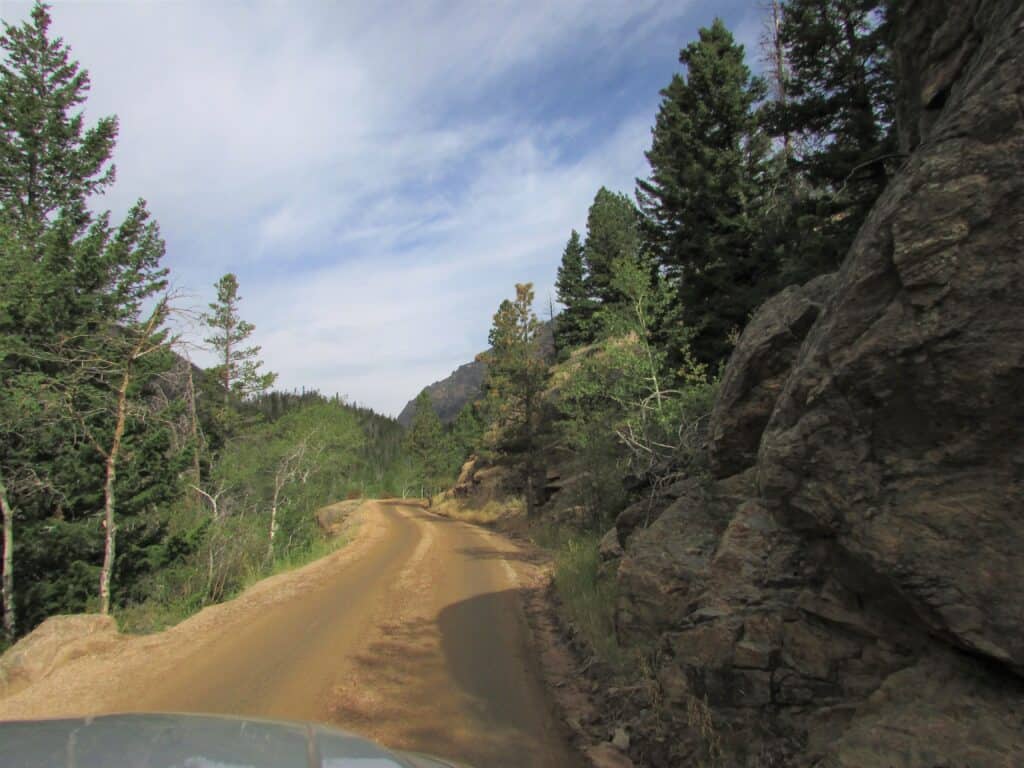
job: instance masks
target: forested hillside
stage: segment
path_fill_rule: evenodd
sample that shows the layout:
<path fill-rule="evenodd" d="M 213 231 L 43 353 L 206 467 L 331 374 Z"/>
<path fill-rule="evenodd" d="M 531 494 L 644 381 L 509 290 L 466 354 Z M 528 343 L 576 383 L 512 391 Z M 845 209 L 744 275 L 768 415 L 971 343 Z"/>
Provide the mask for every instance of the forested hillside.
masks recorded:
<path fill-rule="evenodd" d="M 351 495 L 401 492 L 415 469 L 401 458 L 402 429 L 394 421 L 334 397 L 271 391 L 276 375 L 262 371 L 258 347 L 246 346 L 255 327 L 243 318 L 238 280 L 230 273 L 216 283 L 198 325 L 219 364 L 206 371 L 192 365 L 180 330 L 195 314 L 170 287 L 159 226 L 142 199 L 118 222 L 102 207 L 103 194 L 113 182 L 118 120 L 112 115 L 87 124 L 82 112 L 89 90 L 89 73 L 70 57 L 68 45 L 50 33 L 50 9 L 38 3 L 25 23 L 5 26 L 0 45 L 0 220 L 0 499 L 3 511 L 3 615 L 7 642 L 25 633 L 49 615 L 90 610 L 117 613 L 127 625 L 150 629 L 231 594 L 246 582 L 315 551 L 322 541 L 312 513 L 321 505 Z"/>
<path fill-rule="evenodd" d="M 577 490 L 596 529 L 607 524 L 629 499 L 628 485 L 663 482 L 702 457 L 700 447 L 719 378 L 741 332 L 758 305 L 783 289 L 836 269 L 901 157 L 895 150 L 894 93 L 888 19 L 883 3 L 807 2 L 796 0 L 767 7 L 762 51 L 746 51 L 718 20 L 679 52 L 680 71 L 665 86 L 646 155 L 651 171 L 629 194 L 600 187 L 587 214 L 586 232 L 569 232 L 555 283 L 563 309 L 555 326 L 556 364 L 545 371 L 533 370 L 542 352 L 530 286 L 517 286 L 517 297 L 495 314 L 483 396 L 477 406 L 485 421 L 484 440 L 474 448 L 516 467 L 522 488 L 536 485 L 530 458 L 540 445 L 562 449 L 585 479 Z"/>

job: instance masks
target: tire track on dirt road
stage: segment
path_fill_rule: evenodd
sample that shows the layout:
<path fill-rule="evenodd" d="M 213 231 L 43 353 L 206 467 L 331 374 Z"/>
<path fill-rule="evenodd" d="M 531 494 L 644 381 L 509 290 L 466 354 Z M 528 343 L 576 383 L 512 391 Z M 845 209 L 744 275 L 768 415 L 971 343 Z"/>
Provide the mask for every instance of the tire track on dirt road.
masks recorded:
<path fill-rule="evenodd" d="M 0 701 L 0 718 L 81 715 L 117 712 L 197 712 L 323 722 L 374 738 L 389 747 L 433 753 L 483 768 L 520 766 L 555 767 L 580 765 L 540 680 L 517 588 L 515 562 L 519 550 L 497 534 L 431 514 L 412 502 L 388 501 L 365 504 L 362 532 L 348 548 L 302 569 L 263 582 L 230 603 L 212 608 L 166 632 L 143 638 L 124 638 L 111 652 L 73 661 L 33 687 Z"/>

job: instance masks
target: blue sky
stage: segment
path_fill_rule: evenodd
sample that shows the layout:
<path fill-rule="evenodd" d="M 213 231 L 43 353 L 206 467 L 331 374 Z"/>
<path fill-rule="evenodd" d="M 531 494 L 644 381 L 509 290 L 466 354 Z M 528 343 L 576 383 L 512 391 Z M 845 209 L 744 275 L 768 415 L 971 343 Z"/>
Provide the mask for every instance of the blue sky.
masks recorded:
<path fill-rule="evenodd" d="M 102 204 L 121 214 L 135 198 L 145 197 L 163 229 L 173 281 L 199 309 L 212 297 L 212 284 L 227 270 L 239 275 L 243 316 L 258 326 L 254 338 L 281 388 L 314 387 L 395 415 L 417 392 L 485 348 L 492 314 L 518 281 L 535 283 L 539 312 L 545 316 L 562 247 L 572 228 L 583 229 L 588 205 L 599 186 L 632 193 L 635 178 L 648 172 L 644 157 L 661 90 L 678 70 L 678 50 L 719 14 L 755 57 L 761 15 L 757 0 L 674 2 L 569 0 L 352 2 L 124 1 L 54 3 L 54 28 L 93 77 L 87 117 L 117 113 L 122 127 L 115 157 L 119 179 Z M 0 0 L 0 17 L 10 22 L 27 16 L 28 2 Z M 210 359 L 198 349 L 192 355 L 202 365 Z"/>

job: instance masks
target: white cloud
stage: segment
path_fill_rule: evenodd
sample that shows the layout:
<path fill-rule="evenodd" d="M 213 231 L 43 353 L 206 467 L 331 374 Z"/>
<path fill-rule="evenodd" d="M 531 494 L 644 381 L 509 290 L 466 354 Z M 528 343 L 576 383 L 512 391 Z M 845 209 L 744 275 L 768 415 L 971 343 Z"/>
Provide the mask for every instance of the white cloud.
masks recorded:
<path fill-rule="evenodd" d="M 587 47 L 599 67 L 629 67 L 656 31 L 680 22 L 689 2 L 563 0 L 502 2 L 257 3 L 196 2 L 55 3 L 54 25 L 93 77 L 87 115 L 119 114 L 118 182 L 105 203 L 119 212 L 138 196 L 146 196 L 168 241 L 168 260 L 178 284 L 205 296 L 221 273 L 235 270 L 241 283 L 243 315 L 254 322 L 268 368 L 280 372 L 279 385 L 341 392 L 383 411 L 396 414 L 406 400 L 484 347 L 491 315 L 516 282 L 534 281 L 543 311 L 569 228 L 582 229 L 592 195 L 601 184 L 627 192 L 641 173 L 658 91 L 672 71 L 652 83 L 644 111 L 603 126 L 588 112 L 548 119 L 529 118 L 530 93 L 543 94 L 545 73 L 573 48 Z M 9 20 L 26 16 L 29 3 L 1 0 L 0 13 Z M 509 83 L 519 79 L 521 103 L 503 98 Z M 578 72 L 580 82 L 596 73 Z"/>

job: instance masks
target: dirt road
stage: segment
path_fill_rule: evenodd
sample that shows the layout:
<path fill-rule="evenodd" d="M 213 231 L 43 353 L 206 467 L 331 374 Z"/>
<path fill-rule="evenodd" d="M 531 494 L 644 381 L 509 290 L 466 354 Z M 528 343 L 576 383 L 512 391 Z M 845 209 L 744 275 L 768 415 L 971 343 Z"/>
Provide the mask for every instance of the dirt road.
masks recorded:
<path fill-rule="evenodd" d="M 76 715 L 133 711 L 203 712 L 318 721 L 357 732 L 392 747 L 428 752 L 480 766 L 577 766 L 537 674 L 517 589 L 521 552 L 498 534 L 430 514 L 411 503 L 375 502 L 363 507 L 364 520 L 357 540 L 335 554 L 301 570 L 262 582 L 231 603 L 214 607 L 157 636 L 121 639 L 112 647 L 70 663 L 31 688 L 0 701 L 0 718 Z"/>

